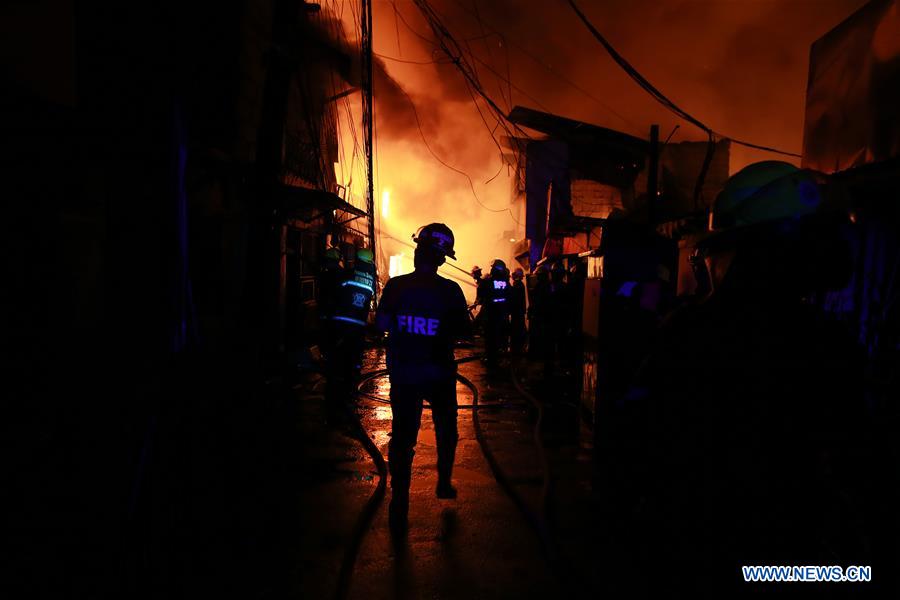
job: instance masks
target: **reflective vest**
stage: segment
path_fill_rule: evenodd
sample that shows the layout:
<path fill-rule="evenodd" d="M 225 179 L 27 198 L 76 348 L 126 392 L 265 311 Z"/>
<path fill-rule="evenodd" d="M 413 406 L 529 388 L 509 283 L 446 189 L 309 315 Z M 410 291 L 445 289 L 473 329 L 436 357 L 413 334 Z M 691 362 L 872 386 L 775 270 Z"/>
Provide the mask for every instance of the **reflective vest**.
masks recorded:
<path fill-rule="evenodd" d="M 371 307 L 371 301 L 374 295 L 375 281 L 373 274 L 356 269 L 350 275 L 339 282 L 336 297 L 336 305 L 331 318 L 336 321 L 365 327 Z"/>
<path fill-rule="evenodd" d="M 491 304 L 505 304 L 509 302 L 510 298 L 511 287 L 508 280 L 500 279 L 487 279 L 487 292 L 488 302 Z"/>

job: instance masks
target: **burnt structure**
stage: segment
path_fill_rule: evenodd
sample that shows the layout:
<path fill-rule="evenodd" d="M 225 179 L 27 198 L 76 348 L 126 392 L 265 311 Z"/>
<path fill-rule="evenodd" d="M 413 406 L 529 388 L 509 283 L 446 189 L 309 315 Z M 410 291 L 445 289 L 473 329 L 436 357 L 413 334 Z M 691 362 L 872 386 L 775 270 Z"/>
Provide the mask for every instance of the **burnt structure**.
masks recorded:
<path fill-rule="evenodd" d="M 526 208 L 526 236 L 530 242 L 530 260 L 532 268 L 543 257 L 548 239 L 555 255 L 562 253 L 562 238 L 580 235 L 581 250 L 588 249 L 594 228 L 613 210 L 633 203 L 634 183 L 644 164 L 649 145 L 645 141 L 623 133 L 522 107 L 517 107 L 509 114 L 509 120 L 516 125 L 537 131 L 545 135 L 546 139 L 518 139 L 511 142 L 524 153 L 524 163 L 521 167 Z"/>
<path fill-rule="evenodd" d="M 850 281 L 846 287 L 818 299 L 823 308 L 847 323 L 869 355 L 874 396 L 893 414 L 896 409 L 888 398 L 896 394 L 898 383 L 896 374 L 900 359 L 900 311 L 898 277 L 900 258 L 900 124 L 897 107 L 900 102 L 900 4 L 895 0 L 876 0 L 867 4 L 813 44 L 811 50 L 802 166 L 831 174 L 832 192 L 836 202 L 852 214 L 855 223 L 845 234 L 851 249 Z"/>
<path fill-rule="evenodd" d="M 530 259 L 532 268 L 544 255 L 575 254 L 597 248 L 601 240 L 603 223 L 611 215 L 646 225 L 673 239 L 682 240 L 682 262 L 686 263 L 690 251 L 691 235 L 705 230 L 709 207 L 729 175 L 730 141 L 655 143 L 625 133 L 523 107 L 516 107 L 508 116 L 512 123 L 541 133 L 543 137 L 513 139 L 508 143 L 524 157 L 519 162 L 520 193 L 526 206 L 526 235 L 530 243 Z M 687 280 L 678 289 L 685 293 L 693 289 Z M 656 195 L 647 194 L 650 187 L 656 188 Z M 650 176 L 653 163 L 657 168 Z"/>

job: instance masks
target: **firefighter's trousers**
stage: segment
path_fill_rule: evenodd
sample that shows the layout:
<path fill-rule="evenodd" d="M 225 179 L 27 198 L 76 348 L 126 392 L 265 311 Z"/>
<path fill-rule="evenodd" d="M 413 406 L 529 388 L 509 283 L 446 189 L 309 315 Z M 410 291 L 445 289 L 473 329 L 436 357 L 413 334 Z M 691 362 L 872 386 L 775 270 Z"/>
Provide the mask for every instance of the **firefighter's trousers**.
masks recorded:
<path fill-rule="evenodd" d="M 441 381 L 424 384 L 402 384 L 391 381 L 390 399 L 392 410 L 392 436 L 389 445 L 388 454 L 392 488 L 408 489 L 410 484 L 412 464 L 423 408 L 423 400 L 427 400 L 431 406 L 437 445 L 437 464 L 439 480 L 450 482 L 458 437 L 457 428 L 457 403 L 455 378 L 451 377 Z"/>

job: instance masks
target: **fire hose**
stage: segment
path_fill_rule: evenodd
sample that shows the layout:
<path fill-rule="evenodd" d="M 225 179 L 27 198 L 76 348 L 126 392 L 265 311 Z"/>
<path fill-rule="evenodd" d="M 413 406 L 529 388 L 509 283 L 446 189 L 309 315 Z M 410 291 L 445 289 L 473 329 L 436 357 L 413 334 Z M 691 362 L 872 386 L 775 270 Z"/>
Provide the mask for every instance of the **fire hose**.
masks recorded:
<path fill-rule="evenodd" d="M 531 403 L 537 414 L 533 437 L 538 451 L 542 474 L 541 507 L 540 513 L 532 510 L 503 470 L 486 440 L 479 418 L 480 409 L 505 407 L 510 405 L 479 405 L 479 391 L 472 381 L 457 373 L 456 379 L 470 390 L 473 396 L 472 405 L 459 405 L 459 408 L 472 408 L 473 424 L 476 439 L 495 480 L 523 515 L 536 534 L 545 558 L 564 585 L 570 586 L 574 580 L 580 582 L 581 578 L 573 575 L 561 559 L 562 554 L 550 530 L 549 523 L 551 481 L 549 465 L 541 438 L 541 428 L 543 420 L 543 408 L 540 402 L 522 386 L 511 366 L 510 373 L 516 390 Z M 336 598 L 342 600 L 348 598 L 354 568 L 362 542 L 384 498 L 387 480 L 387 465 L 377 446 L 371 439 L 358 416 L 352 422 L 352 437 L 359 441 L 371 458 L 378 474 L 378 484 L 363 508 L 353 530 L 351 541 L 346 551 L 339 571 Z M 381 402 L 386 402 L 377 396 L 361 391 L 367 382 L 388 374 L 387 369 L 381 369 L 363 375 L 357 388 L 359 394 Z M 459 364 L 480 359 L 480 354 L 455 361 Z M 571 593 L 577 594 L 578 590 L 569 589 Z"/>

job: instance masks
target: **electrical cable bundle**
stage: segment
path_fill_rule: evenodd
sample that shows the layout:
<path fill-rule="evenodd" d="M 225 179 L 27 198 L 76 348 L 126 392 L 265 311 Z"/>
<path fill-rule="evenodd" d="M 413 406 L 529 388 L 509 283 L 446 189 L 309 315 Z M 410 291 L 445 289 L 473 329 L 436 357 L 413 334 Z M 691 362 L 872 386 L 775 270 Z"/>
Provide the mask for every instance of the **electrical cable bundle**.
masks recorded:
<path fill-rule="evenodd" d="M 748 147 L 793 157 L 802 158 L 802 155 L 748 142 L 731 137 L 716 133 L 713 129 L 681 108 L 654 86 L 623 57 L 596 28 L 578 6 L 574 0 L 567 0 L 568 4 L 592 34 L 604 48 L 617 65 L 646 92 L 662 105 L 677 116 L 691 123 L 708 134 L 712 144 L 716 137 L 729 140 L 736 144 Z"/>
<path fill-rule="evenodd" d="M 521 128 L 509 122 L 503 111 L 485 90 L 479 79 L 477 69 L 467 58 L 467 54 L 501 80 L 505 80 L 510 89 L 514 88 L 546 111 L 551 112 L 534 98 L 512 83 L 511 77 L 505 77 L 485 61 L 481 60 L 468 48 L 459 43 L 442 21 L 440 15 L 427 0 L 413 0 L 431 29 L 438 47 L 463 76 L 468 90 L 485 125 L 499 149 L 499 145 L 494 134 L 495 129 L 490 128 L 473 95 L 478 94 L 486 104 L 497 121 L 497 127 L 502 127 L 509 138 L 530 138 Z M 698 205 L 703 185 L 714 155 L 716 139 L 725 139 L 742 146 L 798 158 L 803 157 L 798 154 L 720 134 L 679 106 L 648 80 L 623 57 L 596 28 L 580 9 L 574 0 L 566 0 L 572 9 L 620 68 L 656 101 L 678 117 L 694 125 L 706 133 L 708 137 L 707 151 L 693 193 L 695 209 Z M 560 75 L 538 58 L 520 48 L 526 54 L 550 71 L 595 101 L 601 102 L 578 85 Z M 478 21 L 484 31 L 485 24 L 476 10 L 474 14 L 458 1 L 453 1 Z M 419 37 L 428 43 L 434 43 L 414 29 L 401 17 L 405 25 Z M 606 109 L 625 121 L 625 118 L 603 104 Z M 493 28 L 492 32 L 506 39 L 501 33 Z"/>

